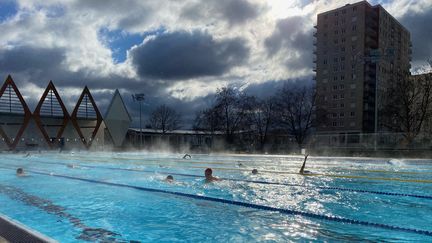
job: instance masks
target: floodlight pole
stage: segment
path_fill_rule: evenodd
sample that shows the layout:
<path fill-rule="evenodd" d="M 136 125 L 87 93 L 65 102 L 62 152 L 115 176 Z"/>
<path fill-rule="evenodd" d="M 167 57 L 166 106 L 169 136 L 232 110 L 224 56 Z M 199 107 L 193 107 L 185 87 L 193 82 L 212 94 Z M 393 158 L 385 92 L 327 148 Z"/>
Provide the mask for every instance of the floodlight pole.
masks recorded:
<path fill-rule="evenodd" d="M 378 121 L 378 73 L 379 69 L 378 67 L 381 56 L 379 52 L 379 49 L 373 49 L 371 53 L 367 56 L 363 56 L 361 57 L 362 63 L 364 65 L 369 62 L 370 63 L 375 63 L 375 91 L 374 120 L 374 151 L 377 151 L 377 145 Z M 357 59 L 357 55 L 356 58 L 354 59 Z"/>
<path fill-rule="evenodd" d="M 140 124 L 140 149 L 142 149 L 142 144 L 143 146 L 142 141 L 142 105 L 140 101 L 139 103 L 139 107 L 140 119 L 139 124 L 140 122 L 139 126 Z"/>
<path fill-rule="evenodd" d="M 378 121 L 378 87 L 379 79 L 378 74 L 379 70 L 378 66 L 381 59 L 381 56 L 380 51 L 377 47 L 377 49 L 372 49 L 371 54 L 370 52 L 369 56 L 364 57 L 364 63 L 366 64 L 367 62 L 375 64 L 375 93 L 374 118 L 374 151 L 377 151 L 378 143 L 377 145 Z"/>
<path fill-rule="evenodd" d="M 380 130 L 378 128 L 379 124 L 378 119 L 378 102 L 379 82 L 379 62 L 382 60 L 388 60 L 394 57 L 394 49 L 392 48 L 387 48 L 384 53 L 380 53 L 379 49 L 374 49 L 373 54 L 372 56 L 371 54 L 371 62 L 376 64 L 375 65 L 376 71 L 375 78 L 375 108 L 374 131 L 375 135 L 374 144 L 374 150 L 377 151 L 377 135 Z"/>
<path fill-rule="evenodd" d="M 140 130 L 140 148 L 141 150 L 143 145 L 142 132 L 142 103 L 145 99 L 145 95 L 142 93 L 137 93 L 132 95 L 133 100 L 138 102 L 139 104 L 140 122 L 139 120 Z"/>

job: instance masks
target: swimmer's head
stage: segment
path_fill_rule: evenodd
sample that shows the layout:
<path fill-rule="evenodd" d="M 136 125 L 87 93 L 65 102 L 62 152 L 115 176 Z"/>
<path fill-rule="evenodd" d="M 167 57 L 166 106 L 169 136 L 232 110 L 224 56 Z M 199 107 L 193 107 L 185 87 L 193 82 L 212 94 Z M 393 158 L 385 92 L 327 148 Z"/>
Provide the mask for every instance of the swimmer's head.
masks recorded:
<path fill-rule="evenodd" d="M 205 171 L 205 177 L 207 178 L 211 178 L 212 176 L 212 169 L 211 168 L 207 168 Z"/>
<path fill-rule="evenodd" d="M 168 175 L 165 180 L 168 181 L 173 181 L 174 179 L 172 175 Z"/>
<path fill-rule="evenodd" d="M 18 168 L 16 171 L 16 174 L 19 175 L 23 175 L 24 174 L 24 170 L 22 168 Z"/>
<path fill-rule="evenodd" d="M 257 169 L 253 169 L 252 172 L 252 174 L 258 174 L 258 170 Z"/>

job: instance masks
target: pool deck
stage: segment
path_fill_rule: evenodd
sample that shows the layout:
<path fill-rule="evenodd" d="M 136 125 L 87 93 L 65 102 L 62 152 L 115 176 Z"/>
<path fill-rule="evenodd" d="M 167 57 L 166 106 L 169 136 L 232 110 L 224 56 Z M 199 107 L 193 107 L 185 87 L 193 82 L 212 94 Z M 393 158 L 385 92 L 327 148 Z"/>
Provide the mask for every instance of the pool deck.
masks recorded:
<path fill-rule="evenodd" d="M 44 243 L 51 243 L 56 241 L 33 230 L 32 230 L 18 222 L 7 217 L 7 216 L 0 214 L 0 243 L 15 242 L 21 242 Z"/>

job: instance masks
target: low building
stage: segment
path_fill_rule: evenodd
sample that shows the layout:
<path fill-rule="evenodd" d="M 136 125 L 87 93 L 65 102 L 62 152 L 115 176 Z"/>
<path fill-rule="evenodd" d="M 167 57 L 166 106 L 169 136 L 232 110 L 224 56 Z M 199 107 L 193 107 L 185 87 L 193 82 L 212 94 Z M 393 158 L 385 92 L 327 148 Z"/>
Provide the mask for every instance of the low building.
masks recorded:
<path fill-rule="evenodd" d="M 127 142 L 127 146 L 135 149 L 160 150 L 189 151 L 200 151 L 207 152 L 214 149 L 223 149 L 224 137 L 221 132 L 214 133 L 190 130 L 178 130 L 168 131 L 164 133 L 161 130 L 149 129 L 130 128 L 127 133 L 126 138 Z"/>
<path fill-rule="evenodd" d="M 128 129 L 126 147 L 137 149 L 141 148 L 148 150 L 184 152 L 186 151 L 203 152 L 224 152 L 226 151 L 252 153 L 256 152 L 283 153 L 298 152 L 298 146 L 293 136 L 277 132 L 268 134 L 265 144 L 261 151 L 258 136 L 247 132 L 240 132 L 236 135 L 232 145 L 226 145 L 225 135 L 221 132 L 216 132 L 212 133 L 203 131 L 185 130 L 178 130 L 168 131 L 164 133 L 160 130 L 150 129 L 142 129 L 142 130 L 135 128 Z"/>

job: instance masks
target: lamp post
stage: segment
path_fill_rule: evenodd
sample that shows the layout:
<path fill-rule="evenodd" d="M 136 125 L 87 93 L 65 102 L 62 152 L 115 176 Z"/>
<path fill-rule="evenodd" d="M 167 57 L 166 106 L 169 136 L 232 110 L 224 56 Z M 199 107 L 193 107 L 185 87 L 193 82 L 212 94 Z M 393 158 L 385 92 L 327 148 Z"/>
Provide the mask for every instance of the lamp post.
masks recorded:
<path fill-rule="evenodd" d="M 143 142 L 142 137 L 142 103 L 145 99 L 145 97 L 144 93 L 136 93 L 138 94 L 133 94 L 132 97 L 134 102 L 138 102 L 139 104 L 140 122 L 139 120 L 140 132 L 140 149 L 142 149 Z"/>
<path fill-rule="evenodd" d="M 379 113 L 378 105 L 378 101 L 379 95 L 378 97 L 379 87 L 379 65 L 380 61 L 387 61 L 391 60 L 394 56 L 394 50 L 393 48 L 389 48 L 385 49 L 385 53 L 381 53 L 381 50 L 377 48 L 378 49 L 371 49 L 369 55 L 360 57 L 360 61 L 361 59 L 365 65 L 367 63 L 375 64 L 375 93 L 374 126 L 374 149 L 376 152 L 377 148 L 377 133 L 381 130 L 377 127 L 379 127 L 378 117 Z M 357 54 L 356 57 L 357 59 Z"/>

